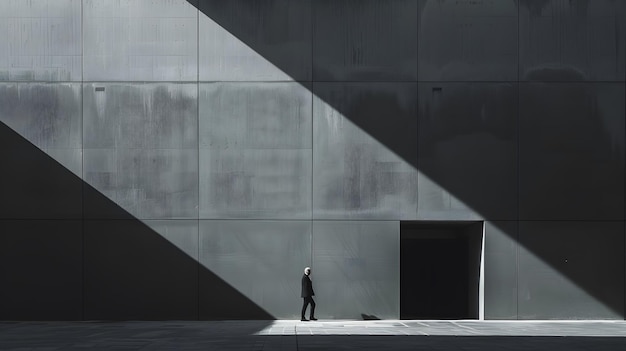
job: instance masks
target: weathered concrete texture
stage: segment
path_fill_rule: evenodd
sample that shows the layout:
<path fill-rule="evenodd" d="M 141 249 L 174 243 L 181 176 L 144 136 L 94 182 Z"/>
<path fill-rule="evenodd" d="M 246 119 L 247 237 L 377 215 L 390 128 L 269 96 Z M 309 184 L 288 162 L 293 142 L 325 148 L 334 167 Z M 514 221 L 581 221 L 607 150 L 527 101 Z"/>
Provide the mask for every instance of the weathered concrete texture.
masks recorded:
<path fill-rule="evenodd" d="M 311 107 L 312 101 L 311 93 L 298 83 L 217 83 L 200 85 L 200 218 L 311 219 Z"/>
<path fill-rule="evenodd" d="M 423 83 L 419 85 L 418 154 L 419 181 L 418 186 L 418 219 L 437 219 L 471 219 L 512 220 L 517 219 L 517 135 L 518 91 L 517 84 L 505 83 Z"/>
<path fill-rule="evenodd" d="M 2 162 L 2 171 L 0 175 L 0 218 L 11 219 L 79 219 L 82 215 L 82 183 L 78 176 L 81 172 L 82 160 L 80 90 L 78 85 L 70 84 L 21 84 L 7 83 L 0 85 L 0 158 Z"/>
<path fill-rule="evenodd" d="M 312 254 L 312 279 L 317 301 L 316 317 L 337 319 L 346 318 L 353 319 L 374 318 L 388 319 L 398 318 L 400 314 L 400 227 L 398 221 L 313 221 Z"/>
<path fill-rule="evenodd" d="M 415 219 L 417 212 L 417 108 L 416 104 L 417 92 L 415 83 L 314 83 L 314 99 L 313 204 L 313 217 L 317 219 Z"/>
<path fill-rule="evenodd" d="M 199 22 L 199 81 L 262 81 L 291 80 L 306 81 L 311 79 L 311 0 L 292 1 L 284 0 L 270 0 L 259 2 L 251 2 L 247 0 L 231 0 L 227 2 L 219 0 L 202 0 L 199 4 L 200 15 Z"/>
<path fill-rule="evenodd" d="M 623 83 L 534 83 L 520 83 L 520 168 L 519 172 L 520 200 L 520 220 L 624 220 L 624 107 L 625 87 Z"/>
<path fill-rule="evenodd" d="M 140 219 L 191 218 L 197 218 L 197 204 L 198 192 L 197 149 L 86 149 L 84 153 L 85 161 L 85 180 L 93 187 L 107 196 L 135 217 Z M 90 218 L 115 218 L 115 214 L 105 212 L 96 204 L 92 202 L 90 197 L 85 196 L 85 215 Z"/>
<path fill-rule="evenodd" d="M 82 120 L 80 84 L 66 83 L 57 84 L 35 83 L 1 83 L 0 88 L 0 122 L 6 125 L 74 173 L 80 177 L 82 170 Z M 20 148 L 17 144 L 13 147 Z"/>
<path fill-rule="evenodd" d="M 417 0 L 386 1 L 376 0 L 345 0 L 341 1 L 331 0 L 314 0 L 313 5 L 313 81 L 417 81 Z"/>
<path fill-rule="evenodd" d="M 113 1 L 83 0 L 84 68 L 84 80 L 125 81 L 188 81 L 197 79 L 198 31 L 197 33 L 198 13 L 195 7 L 184 0 L 158 1 L 143 0 L 133 1 L 129 0 Z"/>
<path fill-rule="evenodd" d="M 82 242 L 82 220 L 0 220 L 0 286 L 0 320 L 82 320 L 83 249 Z"/>
<path fill-rule="evenodd" d="M 517 81 L 518 54 L 517 50 L 518 28 L 517 2 L 512 0 L 484 1 L 453 1 L 419 0 L 419 51 L 419 81 Z"/>
<path fill-rule="evenodd" d="M 553 0 L 545 1 L 521 0 L 519 8 L 519 34 L 520 60 L 519 71 L 521 80 L 534 80 L 551 81 L 625 81 L 626 44 L 626 2 L 606 0 L 582 1 L 565 1 Z M 557 74 L 564 70 L 569 70 L 571 74 Z"/>
<path fill-rule="evenodd" d="M 547 221 L 533 222 L 521 221 L 519 229 L 519 262 L 518 305 L 520 319 L 624 319 L 624 222 Z"/>
<path fill-rule="evenodd" d="M 197 107 L 196 86 L 191 84 L 92 84 L 84 85 L 84 127 L 85 151 L 84 180 L 96 189 L 115 201 L 132 215 L 141 219 L 186 218 L 197 218 L 198 190 Z M 88 216 L 98 218 L 115 216 L 102 211 L 88 196 L 85 200 L 85 211 Z"/>
<path fill-rule="evenodd" d="M 79 149 L 83 146 L 81 138 L 82 132 L 82 121 L 80 84 L 64 83 L 60 84 L 32 83 L 1 83 L 0 88 L 0 121 L 10 127 L 36 146 L 42 149 Z"/>
<path fill-rule="evenodd" d="M 149 84 L 131 83 L 123 84 L 91 83 L 84 86 L 84 120 L 85 148 L 144 148 L 172 149 L 177 148 L 197 148 L 197 88 L 195 84 L 175 84 L 155 83 Z"/>
<path fill-rule="evenodd" d="M 299 319 L 302 300 L 300 296 L 301 282 L 304 267 L 311 265 L 311 225 L 310 221 L 200 220 L 200 264 L 218 276 L 261 308 L 277 318 Z M 229 296 L 219 296 L 221 292 L 206 280 L 200 280 L 200 317 L 210 316 L 216 310 L 214 302 L 220 298 L 228 300 Z M 244 306 L 221 306 L 222 309 L 231 309 L 228 313 L 246 318 L 255 311 L 246 310 Z"/>
<path fill-rule="evenodd" d="M 0 60 L 0 81 L 80 81 L 82 77 L 82 27 L 81 0 L 28 1 L 14 0 L 0 1 Z"/>

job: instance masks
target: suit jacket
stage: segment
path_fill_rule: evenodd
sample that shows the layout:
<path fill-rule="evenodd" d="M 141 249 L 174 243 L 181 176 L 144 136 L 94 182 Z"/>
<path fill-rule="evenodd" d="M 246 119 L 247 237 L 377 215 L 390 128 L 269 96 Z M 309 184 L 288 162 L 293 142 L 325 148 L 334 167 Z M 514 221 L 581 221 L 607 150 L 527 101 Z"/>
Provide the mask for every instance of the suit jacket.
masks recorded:
<path fill-rule="evenodd" d="M 305 298 L 306 297 L 311 297 L 315 295 L 312 286 L 312 282 L 309 277 L 305 274 L 302 278 L 302 284 L 301 297 Z"/>

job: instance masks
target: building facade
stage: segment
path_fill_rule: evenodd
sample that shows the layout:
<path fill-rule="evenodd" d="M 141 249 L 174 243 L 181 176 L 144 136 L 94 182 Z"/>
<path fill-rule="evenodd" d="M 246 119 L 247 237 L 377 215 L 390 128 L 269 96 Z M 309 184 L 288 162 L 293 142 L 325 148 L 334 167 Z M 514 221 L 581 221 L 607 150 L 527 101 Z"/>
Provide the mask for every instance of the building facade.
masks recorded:
<path fill-rule="evenodd" d="M 301 272 L 310 265 L 319 319 L 624 319 L 626 268 L 624 163 L 626 122 L 626 0 L 110 0 L 6 0 L 0 4 L 0 320 L 299 319 Z"/>

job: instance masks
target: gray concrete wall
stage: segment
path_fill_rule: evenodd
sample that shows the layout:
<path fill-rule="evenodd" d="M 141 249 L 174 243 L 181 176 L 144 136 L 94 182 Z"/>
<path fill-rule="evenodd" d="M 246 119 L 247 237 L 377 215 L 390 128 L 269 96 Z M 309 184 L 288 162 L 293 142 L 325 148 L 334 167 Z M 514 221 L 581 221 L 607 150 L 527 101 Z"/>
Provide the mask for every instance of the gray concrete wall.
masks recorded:
<path fill-rule="evenodd" d="M 240 319 L 299 318 L 299 281 L 304 265 L 312 266 L 320 318 L 399 317 L 400 220 L 485 221 L 485 319 L 623 319 L 626 275 L 624 196 L 626 36 L 626 0 L 561 1 L 309 0 L 196 0 L 184 1 L 12 0 L 0 2 L 0 287 L 0 319 Z"/>

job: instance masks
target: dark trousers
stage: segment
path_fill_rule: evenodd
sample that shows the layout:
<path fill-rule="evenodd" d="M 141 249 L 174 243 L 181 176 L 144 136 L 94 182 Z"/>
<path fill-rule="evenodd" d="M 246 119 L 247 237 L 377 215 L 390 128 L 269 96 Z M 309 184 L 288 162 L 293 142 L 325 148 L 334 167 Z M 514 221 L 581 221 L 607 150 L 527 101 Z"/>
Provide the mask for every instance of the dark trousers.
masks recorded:
<path fill-rule="evenodd" d="M 303 300 L 303 304 L 301 316 L 301 319 L 305 319 L 305 314 L 307 307 L 310 303 L 311 307 L 310 312 L 310 318 L 314 318 L 314 312 L 316 304 L 312 297 L 308 296 L 310 297 L 304 297 Z"/>

